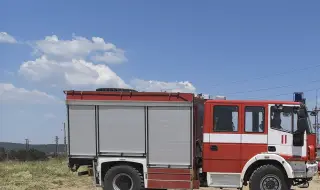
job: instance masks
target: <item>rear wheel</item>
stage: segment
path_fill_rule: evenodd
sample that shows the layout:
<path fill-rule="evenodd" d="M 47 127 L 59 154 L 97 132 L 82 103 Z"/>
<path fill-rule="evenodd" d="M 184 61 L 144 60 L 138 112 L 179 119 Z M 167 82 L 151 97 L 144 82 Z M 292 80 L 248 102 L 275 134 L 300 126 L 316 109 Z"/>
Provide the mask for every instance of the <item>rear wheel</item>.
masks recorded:
<path fill-rule="evenodd" d="M 144 188 L 143 177 L 141 173 L 136 169 L 130 166 L 124 165 L 118 165 L 120 166 L 115 166 L 108 170 L 105 176 L 104 181 L 104 190 L 139 190 Z"/>
<path fill-rule="evenodd" d="M 250 178 L 249 187 L 250 190 L 259 190 L 257 189 L 264 190 L 288 190 L 288 186 L 287 181 L 285 176 L 281 170 L 275 166 L 271 165 L 263 165 L 254 171 Z"/>

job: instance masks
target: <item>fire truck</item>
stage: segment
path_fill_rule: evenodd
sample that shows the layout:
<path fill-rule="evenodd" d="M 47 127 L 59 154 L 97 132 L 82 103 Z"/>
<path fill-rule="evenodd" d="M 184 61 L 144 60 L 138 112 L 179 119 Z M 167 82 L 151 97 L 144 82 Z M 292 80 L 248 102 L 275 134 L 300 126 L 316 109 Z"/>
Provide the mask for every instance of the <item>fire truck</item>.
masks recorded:
<path fill-rule="evenodd" d="M 270 101 L 229 100 L 224 97 L 210 99 L 191 93 L 143 92 L 127 89 L 102 88 L 97 90 L 87 91 L 65 90 L 66 98 L 68 145 L 68 166 L 74 173 L 82 166 L 86 166 L 90 172 L 97 187 L 101 187 L 105 190 L 173 189 L 198 189 L 202 187 L 231 188 L 241 189 L 248 185 L 250 190 L 286 190 L 294 186 L 308 183 L 318 171 L 316 156 L 316 138 L 315 131 L 311 124 L 303 93 L 294 93 L 294 101 Z"/>

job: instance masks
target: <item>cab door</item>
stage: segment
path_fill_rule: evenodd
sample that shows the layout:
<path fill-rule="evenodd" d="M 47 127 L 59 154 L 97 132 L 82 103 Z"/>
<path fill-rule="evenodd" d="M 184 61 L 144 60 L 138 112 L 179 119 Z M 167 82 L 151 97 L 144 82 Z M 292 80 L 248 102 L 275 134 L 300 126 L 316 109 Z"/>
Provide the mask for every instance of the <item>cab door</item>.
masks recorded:
<path fill-rule="evenodd" d="M 293 134 L 298 128 L 298 121 L 297 115 L 293 110 L 294 107 L 298 107 L 300 105 L 288 105 L 284 104 L 282 110 L 277 112 L 276 105 L 272 104 L 269 105 L 270 119 L 268 142 L 268 146 L 269 148 L 268 152 L 278 154 L 285 158 L 287 160 L 307 160 L 307 138 L 305 132 L 301 140 L 303 142 L 301 146 L 295 146 L 293 143 L 293 139 L 294 135 Z"/>
<path fill-rule="evenodd" d="M 238 187 L 239 185 L 241 169 L 241 145 L 242 117 L 242 104 L 236 103 L 220 103 L 211 102 L 206 104 L 205 107 L 206 111 L 203 144 L 203 171 L 208 173 L 210 180 L 208 180 L 208 185 L 212 187 Z"/>
<path fill-rule="evenodd" d="M 245 103 L 242 108 L 244 114 L 243 125 L 241 143 L 241 168 L 243 168 L 248 161 L 256 155 L 260 153 L 267 152 L 268 150 L 268 104 L 252 103 Z"/>

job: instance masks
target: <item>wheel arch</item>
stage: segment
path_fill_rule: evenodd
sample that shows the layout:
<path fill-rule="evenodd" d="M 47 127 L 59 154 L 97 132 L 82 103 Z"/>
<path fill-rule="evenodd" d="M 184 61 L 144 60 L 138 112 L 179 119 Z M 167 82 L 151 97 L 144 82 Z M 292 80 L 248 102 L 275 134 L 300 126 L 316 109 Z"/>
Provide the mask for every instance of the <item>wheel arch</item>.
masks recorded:
<path fill-rule="evenodd" d="M 293 172 L 292 168 L 286 160 L 282 157 L 278 155 L 274 154 L 260 154 L 251 158 L 245 165 L 242 170 L 241 177 L 241 182 L 245 185 L 246 185 L 252 173 L 258 168 L 263 165 L 269 164 L 274 165 L 280 168 L 285 175 L 290 179 L 291 178 L 293 178 Z"/>
<path fill-rule="evenodd" d="M 144 179 L 144 183 L 147 188 L 147 181 L 145 177 L 145 173 L 147 172 L 146 164 L 146 160 L 142 158 L 101 158 L 99 159 L 98 160 L 98 170 L 100 174 L 99 178 L 100 182 L 100 184 L 102 184 L 104 180 L 104 177 L 107 171 L 111 168 L 115 166 L 122 165 L 126 165 L 131 166 L 137 169 L 143 175 Z"/>

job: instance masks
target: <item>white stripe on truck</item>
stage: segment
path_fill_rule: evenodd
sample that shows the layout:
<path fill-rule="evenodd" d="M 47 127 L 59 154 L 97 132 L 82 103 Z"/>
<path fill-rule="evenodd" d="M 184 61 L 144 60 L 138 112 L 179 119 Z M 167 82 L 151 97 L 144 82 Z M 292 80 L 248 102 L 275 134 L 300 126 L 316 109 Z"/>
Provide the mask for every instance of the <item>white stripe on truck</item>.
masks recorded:
<path fill-rule="evenodd" d="M 204 133 L 203 136 L 203 142 L 206 143 L 239 143 L 258 144 L 267 144 L 268 139 L 266 134 L 230 134 Z"/>

